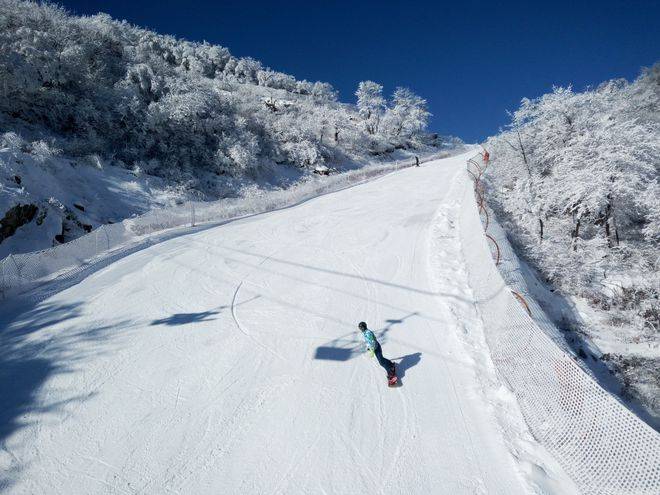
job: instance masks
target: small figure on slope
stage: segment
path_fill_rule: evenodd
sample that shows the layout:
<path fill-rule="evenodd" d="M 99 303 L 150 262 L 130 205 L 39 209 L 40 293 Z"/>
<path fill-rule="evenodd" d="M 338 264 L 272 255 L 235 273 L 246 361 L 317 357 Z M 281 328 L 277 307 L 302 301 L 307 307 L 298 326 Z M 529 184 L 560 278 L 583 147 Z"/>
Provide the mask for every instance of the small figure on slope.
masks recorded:
<path fill-rule="evenodd" d="M 364 322 L 360 322 L 358 326 L 365 340 L 367 349 L 371 356 L 375 355 L 380 365 L 384 368 L 387 373 L 388 381 L 388 386 L 394 386 L 397 382 L 398 379 L 396 375 L 395 363 L 385 358 L 382 353 L 382 349 L 373 332 L 367 328 L 367 324 Z"/>

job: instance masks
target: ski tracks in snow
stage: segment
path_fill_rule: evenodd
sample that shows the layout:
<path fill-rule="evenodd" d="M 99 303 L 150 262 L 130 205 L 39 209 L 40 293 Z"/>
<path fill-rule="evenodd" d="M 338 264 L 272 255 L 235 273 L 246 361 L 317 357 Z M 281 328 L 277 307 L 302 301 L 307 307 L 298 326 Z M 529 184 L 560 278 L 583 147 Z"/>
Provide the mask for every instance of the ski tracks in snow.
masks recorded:
<path fill-rule="evenodd" d="M 283 210 L 235 222 L 158 244 L 125 258 L 55 296 L 52 302 L 82 301 L 83 312 L 74 321 L 52 323 L 42 344 L 51 346 L 92 326 L 124 321 L 105 337 L 103 356 L 82 340 L 75 345 L 90 348 L 68 373 L 49 378 L 36 393 L 38 402 L 66 390 L 73 395 L 94 392 L 94 397 L 64 411 L 33 412 L 33 424 L 17 429 L 6 442 L 21 467 L 11 474 L 10 495 L 47 491 L 61 493 L 293 493 L 474 493 L 513 494 L 524 492 L 510 455 L 477 395 L 474 373 L 467 372 L 455 332 L 460 331 L 441 294 L 431 288 L 428 277 L 428 235 L 432 220 L 464 158 L 459 156 L 393 174 Z M 356 324 L 366 320 L 382 342 L 385 356 L 407 358 L 400 389 L 387 388 L 384 370 L 358 350 L 364 348 Z"/>

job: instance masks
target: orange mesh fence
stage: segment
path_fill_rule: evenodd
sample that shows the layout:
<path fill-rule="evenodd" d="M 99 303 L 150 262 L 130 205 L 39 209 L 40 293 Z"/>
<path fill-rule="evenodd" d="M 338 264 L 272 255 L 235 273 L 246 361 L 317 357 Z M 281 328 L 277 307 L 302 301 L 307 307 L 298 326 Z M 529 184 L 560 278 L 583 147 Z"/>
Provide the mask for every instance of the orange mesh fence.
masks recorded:
<path fill-rule="evenodd" d="M 585 495 L 660 495 L 660 435 L 633 413 L 615 397 L 601 387 L 591 374 L 578 364 L 561 333 L 531 296 L 519 264 L 502 228 L 488 212 L 482 178 L 491 157 L 485 152 L 468 160 L 467 166 L 471 179 L 465 186 L 458 229 L 470 285 L 480 314 L 483 320 L 485 337 L 498 374 L 515 395 L 530 432 L 555 458 Z M 480 156 L 484 165 L 477 166 Z"/>

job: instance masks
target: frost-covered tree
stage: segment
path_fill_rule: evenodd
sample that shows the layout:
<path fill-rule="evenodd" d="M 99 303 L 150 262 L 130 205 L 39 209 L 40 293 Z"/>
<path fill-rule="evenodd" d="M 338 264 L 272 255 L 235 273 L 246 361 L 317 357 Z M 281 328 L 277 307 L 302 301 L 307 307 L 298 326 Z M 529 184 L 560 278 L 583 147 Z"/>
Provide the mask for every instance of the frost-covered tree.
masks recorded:
<path fill-rule="evenodd" d="M 279 164 L 308 167 L 329 161 L 365 161 L 371 153 L 391 151 L 398 143 L 379 129 L 385 106 L 381 86 L 369 81 L 360 84 L 357 107 L 336 102 L 337 93 L 329 83 L 304 81 L 270 69 L 251 58 L 236 58 L 224 47 L 176 39 L 116 21 L 106 14 L 76 18 L 54 4 L 20 0 L 0 0 L 0 132 L 15 131 L 31 142 L 48 142 L 68 156 L 94 156 L 169 177 L 187 180 L 202 169 L 225 175 L 249 174 L 266 165 Z"/>
<path fill-rule="evenodd" d="M 660 330 L 660 280 L 657 257 L 660 239 L 660 64 L 656 64 L 631 83 L 621 80 L 608 81 L 593 89 L 575 93 L 571 88 L 554 88 L 552 92 L 535 99 L 524 99 L 513 115 L 509 128 L 486 142 L 492 161 L 484 177 L 488 198 L 512 239 L 540 272 L 558 289 L 569 295 L 582 297 L 596 308 L 607 311 L 609 325 L 627 341 L 655 341 Z"/>
<path fill-rule="evenodd" d="M 357 98 L 357 106 L 360 117 L 363 119 L 366 131 L 371 135 L 378 133 L 379 129 L 380 120 L 386 104 L 383 94 L 383 86 L 372 81 L 361 81 L 355 94 Z"/>
<path fill-rule="evenodd" d="M 410 89 L 398 87 L 395 91 L 390 104 L 385 115 L 384 122 L 386 129 L 386 133 L 392 138 L 399 141 L 409 139 L 425 130 L 427 125 L 430 114 L 427 108 L 427 101 L 416 95 Z"/>

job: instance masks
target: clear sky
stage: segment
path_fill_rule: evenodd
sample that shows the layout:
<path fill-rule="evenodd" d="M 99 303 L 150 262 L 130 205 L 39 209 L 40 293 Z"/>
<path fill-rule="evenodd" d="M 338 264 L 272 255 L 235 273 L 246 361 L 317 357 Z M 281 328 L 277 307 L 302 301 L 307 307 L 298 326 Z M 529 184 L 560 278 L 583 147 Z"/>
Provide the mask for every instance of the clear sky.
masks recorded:
<path fill-rule="evenodd" d="M 397 85 L 406 86 L 427 99 L 433 116 L 429 128 L 444 134 L 454 134 L 470 142 L 482 140 L 508 122 L 506 111 L 516 109 L 521 97 L 535 97 L 551 90 L 553 85 L 571 85 L 579 90 L 607 79 L 621 77 L 633 79 L 642 67 L 660 60 L 660 1 L 570 1 L 524 2 L 422 1 L 418 2 L 366 1 L 186 0 L 65 0 L 58 2 L 76 14 L 93 14 L 101 11 L 134 24 L 193 41 L 205 41 L 226 46 L 235 56 L 251 56 L 273 69 L 292 74 L 297 78 L 330 82 L 338 90 L 342 101 L 354 101 L 354 91 L 359 81 L 369 79 L 382 83 L 389 95 Z"/>

